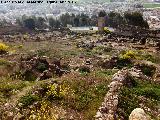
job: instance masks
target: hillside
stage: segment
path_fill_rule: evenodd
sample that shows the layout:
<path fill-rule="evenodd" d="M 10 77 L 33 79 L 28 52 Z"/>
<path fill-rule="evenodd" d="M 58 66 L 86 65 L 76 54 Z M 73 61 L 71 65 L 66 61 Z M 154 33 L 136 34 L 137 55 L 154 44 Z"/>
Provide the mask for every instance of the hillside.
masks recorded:
<path fill-rule="evenodd" d="M 8 33 L 1 35 L 0 46 L 0 112 L 0 120 L 6 120 L 19 119 L 23 120 L 27 119 L 32 120 L 69 120 L 67 119 L 76 120 L 106 120 L 106 118 L 111 120 L 115 117 L 121 120 L 133 120 L 132 118 L 139 116 L 144 117 L 141 120 L 159 119 L 160 101 L 160 52 L 159 54 L 160 46 L 158 41 L 160 34 L 155 34 L 156 31 L 144 30 L 145 31 L 136 29 L 137 33 L 135 36 L 134 29 L 128 29 L 119 32 L 118 31 L 101 34 L 95 31 L 78 32 L 66 30 L 43 32 L 39 32 L 12 34 Z M 144 33 L 148 33 L 147 42 L 146 42 Z"/>

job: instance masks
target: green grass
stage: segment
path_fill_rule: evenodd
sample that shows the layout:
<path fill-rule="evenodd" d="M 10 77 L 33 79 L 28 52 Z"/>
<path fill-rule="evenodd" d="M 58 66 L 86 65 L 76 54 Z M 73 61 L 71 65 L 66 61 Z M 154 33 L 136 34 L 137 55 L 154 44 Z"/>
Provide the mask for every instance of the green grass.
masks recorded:
<path fill-rule="evenodd" d="M 25 108 L 26 107 L 33 104 L 34 102 L 39 100 L 40 98 L 38 96 L 30 94 L 26 94 L 28 95 L 23 96 L 19 99 L 19 103 L 22 103 L 22 106 L 21 107 Z"/>
<path fill-rule="evenodd" d="M 70 77 L 67 79 L 61 80 L 61 82 L 58 80 L 57 79 L 55 83 L 59 83 L 58 84 L 54 84 L 52 85 L 45 82 L 44 82 L 38 87 L 42 88 L 40 94 L 36 94 L 36 96 L 31 94 L 28 94 L 20 98 L 19 102 L 22 103 L 25 108 L 30 105 L 34 103 L 32 102 L 39 101 L 46 101 L 54 103 L 57 105 L 59 105 L 65 109 L 69 109 L 73 111 L 75 111 L 81 114 L 83 118 L 83 120 L 88 120 L 93 119 L 97 111 L 97 110 L 102 103 L 106 94 L 108 90 L 108 86 L 109 82 L 110 82 L 108 77 L 114 74 L 116 72 L 114 71 L 106 70 L 104 71 L 100 71 L 100 70 L 96 73 L 88 73 L 87 76 L 84 76 L 80 75 L 75 77 L 77 78 L 71 77 Z M 94 75 L 96 76 L 91 76 Z"/>
<path fill-rule="evenodd" d="M 102 102 L 106 93 L 107 93 L 108 89 L 107 85 L 108 83 L 107 81 L 103 81 L 99 83 L 95 84 L 88 84 L 88 81 L 84 80 L 77 80 L 73 81 L 67 81 L 67 85 L 68 83 L 69 85 L 74 92 L 74 94 L 71 102 L 70 99 L 69 101 L 70 97 L 67 97 L 67 99 L 62 100 L 61 104 L 65 105 L 68 108 L 70 108 L 81 113 L 83 113 L 83 116 L 85 120 L 93 119 L 93 118 Z"/>
<path fill-rule="evenodd" d="M 160 4 L 158 2 L 157 4 L 153 3 L 145 3 L 144 6 L 146 8 L 153 8 L 160 7 Z"/>
<path fill-rule="evenodd" d="M 6 66 L 11 65 L 11 62 L 7 61 L 9 60 L 3 59 L 0 58 L 0 66 Z"/>
<path fill-rule="evenodd" d="M 135 108 L 139 108 L 141 103 L 142 104 L 143 104 L 147 107 L 154 111 L 156 111 L 157 107 L 160 103 L 160 85 L 153 83 L 143 81 L 139 80 L 135 80 L 135 82 L 134 86 L 130 87 L 131 88 L 126 87 L 122 88 L 119 96 L 118 113 L 119 117 L 122 116 L 125 118 L 123 119 L 128 119 L 128 118 L 130 114 Z M 151 112 L 147 113 L 154 119 L 159 119 Z M 140 96 L 146 97 L 145 98 L 145 100 L 141 99 L 140 100 Z"/>
<path fill-rule="evenodd" d="M 8 99 L 13 95 L 14 95 L 22 89 L 27 86 L 27 83 L 26 83 L 22 81 L 17 80 L 13 81 L 11 79 L 5 78 L 0 78 L 0 104 L 6 102 L 7 98 Z"/>
<path fill-rule="evenodd" d="M 117 70 L 108 69 L 106 70 L 98 70 L 95 72 L 95 76 L 99 78 L 111 78 L 113 74 L 114 75 L 117 71 Z"/>

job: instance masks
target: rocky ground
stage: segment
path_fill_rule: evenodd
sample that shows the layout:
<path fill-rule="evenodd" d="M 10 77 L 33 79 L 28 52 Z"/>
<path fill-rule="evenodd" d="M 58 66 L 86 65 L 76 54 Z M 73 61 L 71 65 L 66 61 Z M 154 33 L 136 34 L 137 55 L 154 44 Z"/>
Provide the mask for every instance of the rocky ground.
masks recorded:
<path fill-rule="evenodd" d="M 113 120 L 117 119 L 124 120 L 130 119 L 131 120 L 149 120 L 151 119 L 160 120 L 160 58 L 158 38 L 149 38 L 145 41 L 141 39 L 111 34 L 106 35 L 94 33 L 79 33 L 55 31 L 52 32 L 10 35 L 1 35 L 0 46 L 0 115 L 0 119 L 5 120 L 21 120 L 25 119 L 34 120 L 58 120 L 62 119 L 67 120 L 90 120 L 94 119 L 101 120 Z"/>

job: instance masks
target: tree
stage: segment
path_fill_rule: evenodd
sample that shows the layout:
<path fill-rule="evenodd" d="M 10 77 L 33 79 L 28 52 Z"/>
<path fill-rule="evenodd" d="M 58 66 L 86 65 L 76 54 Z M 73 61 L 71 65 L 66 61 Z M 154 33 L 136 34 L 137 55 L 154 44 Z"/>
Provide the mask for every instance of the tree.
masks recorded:
<path fill-rule="evenodd" d="M 127 22 L 127 24 L 141 27 L 148 28 L 149 28 L 149 26 L 147 22 L 143 19 L 143 15 L 141 13 L 137 12 L 129 13 L 128 12 L 124 14 L 124 16 Z"/>
<path fill-rule="evenodd" d="M 114 28 L 118 28 L 117 27 L 123 24 L 125 24 L 124 18 L 121 16 L 121 14 L 114 12 L 110 12 L 108 15 L 108 21 L 106 23 L 108 24 L 106 25 Z"/>
<path fill-rule="evenodd" d="M 78 17 L 77 17 L 75 18 L 74 19 L 74 26 L 77 27 L 80 25 L 80 21 Z"/>
<path fill-rule="evenodd" d="M 45 27 L 45 23 L 46 21 L 43 17 L 39 17 L 37 18 L 36 19 L 36 27 L 39 28 L 44 28 Z"/>
<path fill-rule="evenodd" d="M 60 28 L 61 24 L 59 20 L 56 20 L 52 18 L 49 18 L 49 24 L 50 28 Z"/>
<path fill-rule="evenodd" d="M 67 13 L 62 15 L 61 14 L 59 21 L 60 19 L 60 21 L 65 28 L 67 25 L 68 24 L 72 24 L 73 23 L 71 18 L 73 17 L 69 15 L 71 14 Z"/>
<path fill-rule="evenodd" d="M 50 18 L 48 19 L 49 23 L 49 26 L 52 28 L 55 26 L 56 20 L 52 18 Z"/>
<path fill-rule="evenodd" d="M 16 24 L 21 25 L 19 26 L 23 26 L 23 23 L 21 19 L 19 18 L 16 19 Z"/>
<path fill-rule="evenodd" d="M 98 15 L 100 17 L 105 17 L 106 16 L 106 12 L 104 11 L 100 11 Z"/>
<path fill-rule="evenodd" d="M 96 15 L 92 15 L 89 21 L 89 24 L 92 26 L 97 26 L 97 22 L 98 16 Z"/>
<path fill-rule="evenodd" d="M 79 18 L 80 16 L 80 25 L 82 26 L 86 26 L 90 24 L 88 22 L 89 16 L 83 13 L 81 14 L 80 14 Z"/>
<path fill-rule="evenodd" d="M 35 28 L 35 20 L 32 18 L 28 18 L 24 20 L 24 26 L 29 29 L 32 30 L 36 29 Z"/>
<path fill-rule="evenodd" d="M 87 26 L 88 25 L 88 21 L 87 18 L 83 17 L 82 19 L 81 17 L 81 26 Z"/>
<path fill-rule="evenodd" d="M 60 28 L 61 26 L 61 24 L 59 20 L 56 20 L 55 23 L 55 28 Z"/>

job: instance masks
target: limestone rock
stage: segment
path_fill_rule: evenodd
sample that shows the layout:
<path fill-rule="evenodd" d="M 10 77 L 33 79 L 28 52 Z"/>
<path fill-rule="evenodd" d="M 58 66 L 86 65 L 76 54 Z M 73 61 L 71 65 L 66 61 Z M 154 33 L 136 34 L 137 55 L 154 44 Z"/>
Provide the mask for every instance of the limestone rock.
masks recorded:
<path fill-rule="evenodd" d="M 144 110 L 140 108 L 137 108 L 133 110 L 129 117 L 129 120 L 151 120 L 148 115 L 144 112 Z"/>

